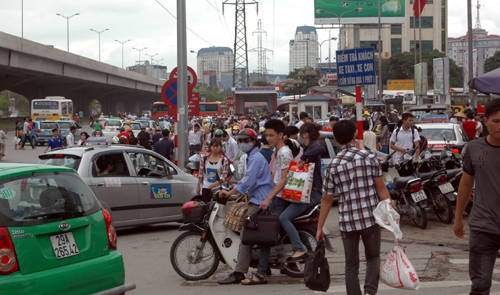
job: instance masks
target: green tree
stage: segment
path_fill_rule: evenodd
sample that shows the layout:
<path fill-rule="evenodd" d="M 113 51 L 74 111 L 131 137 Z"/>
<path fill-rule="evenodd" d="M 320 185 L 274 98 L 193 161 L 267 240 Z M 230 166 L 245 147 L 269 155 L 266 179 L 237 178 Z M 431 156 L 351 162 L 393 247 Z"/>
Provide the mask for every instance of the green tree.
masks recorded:
<path fill-rule="evenodd" d="M 490 57 L 485 60 L 484 69 L 485 73 L 489 72 L 498 68 L 500 68 L 500 51 L 496 51 L 494 55 Z"/>
<path fill-rule="evenodd" d="M 415 64 L 414 53 L 409 53 L 401 53 L 391 56 L 391 58 L 382 62 L 382 75 L 383 83 L 387 85 L 387 80 L 400 79 L 414 79 L 414 66 Z M 430 51 L 423 51 L 422 56 L 422 61 L 427 63 L 427 69 L 429 88 L 433 87 L 433 59 L 438 58 L 445 57 L 445 54 L 436 50 Z M 463 77 L 461 68 L 457 66 L 455 62 L 450 58 L 450 87 L 462 87 L 463 83 Z M 378 75 L 378 66 L 376 71 Z"/>
<path fill-rule="evenodd" d="M 20 113 L 29 113 L 30 109 L 30 102 L 24 97 L 19 97 L 17 100 L 17 106 Z"/>
<path fill-rule="evenodd" d="M 11 102 L 7 99 L 6 99 L 4 95 L 0 95 L 0 109 L 4 115 L 8 115 L 9 113 L 8 109 L 11 104 Z"/>
<path fill-rule="evenodd" d="M 254 86 L 273 86 L 273 84 L 265 81 L 256 81 L 251 85 Z"/>

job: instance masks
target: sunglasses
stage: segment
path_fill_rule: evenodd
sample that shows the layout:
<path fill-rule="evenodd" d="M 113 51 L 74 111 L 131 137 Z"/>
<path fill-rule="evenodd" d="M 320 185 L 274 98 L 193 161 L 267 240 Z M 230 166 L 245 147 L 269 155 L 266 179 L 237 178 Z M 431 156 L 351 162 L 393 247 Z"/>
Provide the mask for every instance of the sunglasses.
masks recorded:
<path fill-rule="evenodd" d="M 238 139 L 238 143 L 244 143 L 242 142 L 247 143 L 253 142 L 252 141 L 253 139 L 251 138 L 248 138 L 244 139 Z"/>

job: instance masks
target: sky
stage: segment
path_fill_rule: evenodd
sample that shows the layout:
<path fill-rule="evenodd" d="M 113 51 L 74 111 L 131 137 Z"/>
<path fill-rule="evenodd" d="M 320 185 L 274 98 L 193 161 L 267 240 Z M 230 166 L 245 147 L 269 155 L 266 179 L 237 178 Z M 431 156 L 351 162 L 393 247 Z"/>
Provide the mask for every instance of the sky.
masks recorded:
<path fill-rule="evenodd" d="M 122 66 L 122 45 L 114 40 L 125 41 L 132 40 L 124 44 L 124 61 L 125 67 L 133 65 L 139 60 L 139 52 L 132 49 L 148 47 L 141 52 L 141 60 L 150 59 L 146 54 L 151 55 L 170 71 L 177 63 L 176 20 L 171 14 L 176 15 L 176 0 L 15 0 L 0 0 L 0 31 L 21 37 L 21 3 L 24 3 L 24 38 L 67 51 L 67 21 L 56 13 L 68 16 L 80 13 L 69 20 L 70 52 L 89 58 L 99 60 L 99 35 L 89 29 L 98 31 L 109 29 L 101 34 L 101 61 L 118 67 Z M 314 25 L 314 0 L 258 0 L 258 13 L 255 5 L 247 5 L 246 16 L 248 51 L 257 47 L 257 34 L 252 34 L 257 28 L 257 22 L 261 18 L 263 27 L 267 34 L 263 36 L 263 47 L 273 51 L 268 53 L 267 69 L 274 74 L 288 74 L 289 41 L 294 38 L 296 26 Z M 235 9 L 234 5 L 225 5 L 222 15 L 222 0 L 186 0 L 187 12 L 187 51 L 193 51 L 212 46 L 226 46 L 233 48 L 234 37 Z M 467 28 L 467 0 L 448 0 L 450 4 L 448 22 L 450 38 L 465 35 Z M 495 7 L 499 0 L 481 0 L 481 25 L 491 34 L 500 34 L 500 22 Z M 257 52 L 248 52 L 249 71 L 253 72 L 257 67 Z M 188 65 L 196 69 L 196 53 L 188 53 Z M 319 41 L 328 40 L 328 30 L 318 30 Z M 328 56 L 328 41 L 322 45 L 322 56 Z M 338 35 L 338 29 L 333 29 L 331 33 L 333 37 Z M 332 41 L 332 55 L 337 45 L 336 41 Z M 475 22 L 476 10 L 474 6 L 473 17 Z M 475 6 L 477 0 L 472 0 Z"/>

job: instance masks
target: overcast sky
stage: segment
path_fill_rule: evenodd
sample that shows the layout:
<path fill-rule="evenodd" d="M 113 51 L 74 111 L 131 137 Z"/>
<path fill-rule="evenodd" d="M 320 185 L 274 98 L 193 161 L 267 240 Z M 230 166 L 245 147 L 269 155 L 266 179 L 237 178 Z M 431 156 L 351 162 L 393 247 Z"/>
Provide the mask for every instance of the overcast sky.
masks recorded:
<path fill-rule="evenodd" d="M 81 14 L 69 20 L 70 42 L 70 52 L 98 60 L 98 34 L 89 29 L 100 31 L 109 28 L 109 30 L 101 34 L 101 61 L 121 68 L 121 45 L 115 39 L 122 41 L 132 40 L 124 45 L 124 54 L 125 66 L 132 66 L 139 58 L 139 53 L 131 48 L 148 48 L 141 53 L 141 59 L 150 58 L 144 54 L 159 54 L 153 58 L 167 66 L 169 71 L 176 66 L 176 20 L 154 0 L 24 0 L 24 38 L 63 50 L 67 49 L 66 20 L 55 13 L 68 16 L 77 13 Z M 257 47 L 257 37 L 251 35 L 257 28 L 257 20 L 262 18 L 263 28 L 268 34 L 263 36 L 263 46 L 274 51 L 269 53 L 267 66 L 271 73 L 284 74 L 288 73 L 288 41 L 293 38 L 297 26 L 314 25 L 314 0 L 259 0 L 259 10 L 258 15 L 255 5 L 247 5 L 247 34 L 249 50 Z M 187 26 L 200 37 L 187 31 L 187 49 L 195 51 L 201 48 L 213 46 L 227 46 L 233 48 L 234 36 L 234 5 L 226 5 L 224 15 L 222 15 L 222 0 L 187 0 Z M 21 37 L 21 0 L 0 0 L 0 31 Z M 447 0 L 452 3 L 449 9 L 448 27 L 450 37 L 457 37 L 465 34 L 467 29 L 466 0 Z M 498 0 L 481 0 L 481 25 L 491 34 L 500 34 L 500 19 L 497 15 Z M 176 0 L 157 0 L 173 14 L 176 15 Z M 257 53 L 249 52 L 249 71 L 254 71 L 257 67 Z M 188 57 L 188 65 L 196 69 L 196 55 L 191 53 Z M 328 39 L 328 30 L 319 30 L 319 42 Z M 328 41 L 322 45 L 322 54 L 325 58 L 328 54 Z M 332 36 L 338 36 L 338 30 L 332 30 Z M 336 48 L 336 44 L 332 41 L 332 48 Z M 476 13 L 474 8 L 474 23 Z"/>

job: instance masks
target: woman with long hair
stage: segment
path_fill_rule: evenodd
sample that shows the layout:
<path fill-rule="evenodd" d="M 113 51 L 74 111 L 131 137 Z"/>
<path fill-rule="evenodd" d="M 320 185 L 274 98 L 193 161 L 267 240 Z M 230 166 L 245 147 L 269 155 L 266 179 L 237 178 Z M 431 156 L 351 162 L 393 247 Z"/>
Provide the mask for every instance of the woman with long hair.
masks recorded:
<path fill-rule="evenodd" d="M 386 117 L 385 116 L 381 116 L 379 120 L 381 125 L 381 130 L 379 134 L 377 136 L 380 140 L 381 149 L 379 150 L 383 153 L 388 154 L 389 152 L 389 146 L 390 134 L 388 126 L 388 121 Z"/>
<path fill-rule="evenodd" d="M 81 138 L 78 142 L 77 144 L 78 146 L 87 145 L 92 145 L 89 143 L 85 141 L 90 137 L 88 133 L 86 132 L 82 132 L 81 134 Z"/>
<path fill-rule="evenodd" d="M 315 163 L 312 187 L 310 198 L 310 203 L 293 203 L 279 198 L 275 198 L 271 207 L 271 212 L 278 214 L 281 225 L 290 238 L 295 249 L 295 253 L 287 259 L 288 263 L 303 261 L 306 255 L 306 250 L 295 227 L 291 221 L 297 216 L 309 208 L 321 203 L 322 195 L 321 157 L 321 156 L 327 149 L 317 142 L 319 138 L 320 134 L 314 123 L 307 122 L 302 125 L 299 132 L 299 143 L 305 147 L 298 163 L 299 170 L 306 163 Z"/>
<path fill-rule="evenodd" d="M 15 127 L 15 137 L 19 139 L 19 143 L 15 144 L 15 150 L 17 150 L 19 145 L 21 144 L 23 132 L 22 133 L 23 128 L 20 123 L 21 123 L 20 120 L 16 120 Z"/>
<path fill-rule="evenodd" d="M 210 202 L 210 191 L 214 188 L 225 183 L 228 178 L 229 170 L 229 159 L 222 154 L 222 143 L 220 138 L 216 137 L 211 140 L 209 147 L 209 153 L 202 156 L 200 164 L 197 189 L 196 190 L 197 194 L 202 196 L 202 201 L 206 203 Z"/>

